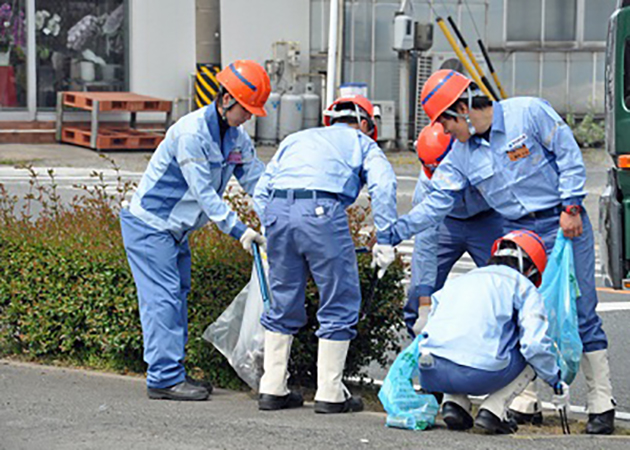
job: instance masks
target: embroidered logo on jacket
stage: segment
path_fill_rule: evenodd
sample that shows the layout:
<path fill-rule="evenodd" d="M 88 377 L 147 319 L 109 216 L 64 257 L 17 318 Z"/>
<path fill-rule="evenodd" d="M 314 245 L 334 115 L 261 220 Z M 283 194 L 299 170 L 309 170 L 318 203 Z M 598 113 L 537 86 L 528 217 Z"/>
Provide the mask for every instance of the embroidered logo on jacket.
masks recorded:
<path fill-rule="evenodd" d="M 527 136 L 526 134 L 521 134 L 507 143 L 508 152 L 509 151 L 516 149 L 516 148 L 524 146 Z"/>

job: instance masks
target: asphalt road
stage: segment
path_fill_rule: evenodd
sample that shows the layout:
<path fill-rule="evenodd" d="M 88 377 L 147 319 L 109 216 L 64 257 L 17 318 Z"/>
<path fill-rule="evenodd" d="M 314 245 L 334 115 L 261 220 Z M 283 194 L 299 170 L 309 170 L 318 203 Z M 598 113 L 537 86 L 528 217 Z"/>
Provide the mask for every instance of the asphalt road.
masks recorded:
<path fill-rule="evenodd" d="M 0 360 L 0 450 L 18 450 L 62 449 L 66 450 L 113 449 L 293 449 L 473 449 L 559 449 L 590 450 L 595 448 L 626 449 L 630 447 L 630 436 L 596 437 L 575 434 L 570 436 L 556 435 L 541 436 L 522 432 L 508 437 L 479 435 L 473 432 L 461 433 L 448 431 L 442 426 L 430 431 L 418 432 L 384 428 L 384 414 L 366 412 L 331 416 L 315 415 L 310 404 L 298 410 L 274 412 L 258 412 L 256 402 L 247 394 L 218 390 L 208 402 L 184 402 L 150 401 L 145 396 L 144 379 L 72 370 L 4 362 Z"/>

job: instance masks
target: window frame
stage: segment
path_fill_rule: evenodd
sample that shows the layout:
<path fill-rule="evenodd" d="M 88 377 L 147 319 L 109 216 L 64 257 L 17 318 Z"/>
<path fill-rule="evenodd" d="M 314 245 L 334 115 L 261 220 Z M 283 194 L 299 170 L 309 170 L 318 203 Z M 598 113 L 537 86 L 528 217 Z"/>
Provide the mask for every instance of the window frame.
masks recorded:
<path fill-rule="evenodd" d="M 503 10 L 504 14 L 503 25 L 503 40 L 505 49 L 510 50 L 525 50 L 546 49 L 555 51 L 562 50 L 584 50 L 593 51 L 604 50 L 606 46 L 606 37 L 605 33 L 602 40 L 594 41 L 588 41 L 584 39 L 586 0 L 576 0 L 575 40 L 561 41 L 551 41 L 545 40 L 545 17 L 547 4 L 547 0 L 541 0 L 542 4 L 540 37 L 538 40 L 522 41 L 509 40 L 507 27 L 508 21 L 509 0 L 503 0 Z"/>

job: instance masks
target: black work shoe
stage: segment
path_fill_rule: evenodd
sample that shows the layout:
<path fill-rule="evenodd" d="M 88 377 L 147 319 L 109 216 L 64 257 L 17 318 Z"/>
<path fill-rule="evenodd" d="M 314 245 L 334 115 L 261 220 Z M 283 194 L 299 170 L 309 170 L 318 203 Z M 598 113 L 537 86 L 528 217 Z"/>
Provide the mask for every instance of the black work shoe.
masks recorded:
<path fill-rule="evenodd" d="M 184 381 L 170 387 L 164 388 L 147 388 L 147 394 L 150 399 L 160 399 L 186 401 L 199 401 L 208 399 L 209 393 L 205 387 L 196 386 L 186 381 Z"/>
<path fill-rule="evenodd" d="M 185 381 L 194 386 L 201 387 L 205 388 L 208 392 L 210 394 L 211 394 L 213 390 L 213 386 L 212 385 L 209 381 L 203 380 L 198 380 L 194 378 L 187 375 L 186 376 Z"/>
<path fill-rule="evenodd" d="M 599 414 L 589 414 L 587 423 L 586 428 L 586 433 L 591 434 L 608 435 L 614 433 L 614 427 L 615 409 L 610 410 Z"/>
<path fill-rule="evenodd" d="M 319 401 L 315 401 L 314 409 L 315 413 L 328 414 L 342 413 L 351 412 L 358 412 L 363 411 L 364 407 L 363 400 L 359 397 L 351 396 L 343 402 L 336 403 L 332 402 Z"/>
<path fill-rule="evenodd" d="M 508 421 L 504 421 L 488 410 L 484 409 L 480 409 L 476 419 L 475 420 L 474 425 L 489 434 L 513 434 L 519 429 L 515 422 Z"/>
<path fill-rule="evenodd" d="M 303 398 L 301 394 L 296 392 L 291 392 L 283 396 L 280 396 L 268 394 L 260 394 L 258 402 L 259 410 L 271 411 L 276 410 L 295 408 L 303 406 Z"/>
<path fill-rule="evenodd" d="M 543 417 L 542 412 L 530 413 L 523 413 L 512 409 L 508 409 L 508 418 L 512 419 L 518 424 L 531 424 L 535 426 L 541 426 L 543 422 Z"/>
<path fill-rule="evenodd" d="M 467 430 L 473 427 L 473 418 L 466 410 L 456 403 L 448 401 L 442 405 L 442 418 L 446 424 L 448 429 L 453 430 Z"/>

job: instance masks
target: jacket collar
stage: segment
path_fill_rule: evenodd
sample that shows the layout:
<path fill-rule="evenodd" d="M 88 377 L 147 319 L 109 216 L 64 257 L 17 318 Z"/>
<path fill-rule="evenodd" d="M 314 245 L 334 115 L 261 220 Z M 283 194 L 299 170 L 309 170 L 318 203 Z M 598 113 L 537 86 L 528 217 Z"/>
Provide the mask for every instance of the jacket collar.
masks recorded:
<path fill-rule="evenodd" d="M 217 112 L 216 102 L 213 102 L 206 107 L 205 118 L 212 140 L 218 144 L 224 157 L 228 155 L 234 146 L 238 133 L 238 129 L 234 127 L 229 127 L 222 140 L 221 137 L 219 122 L 220 118 Z"/>

